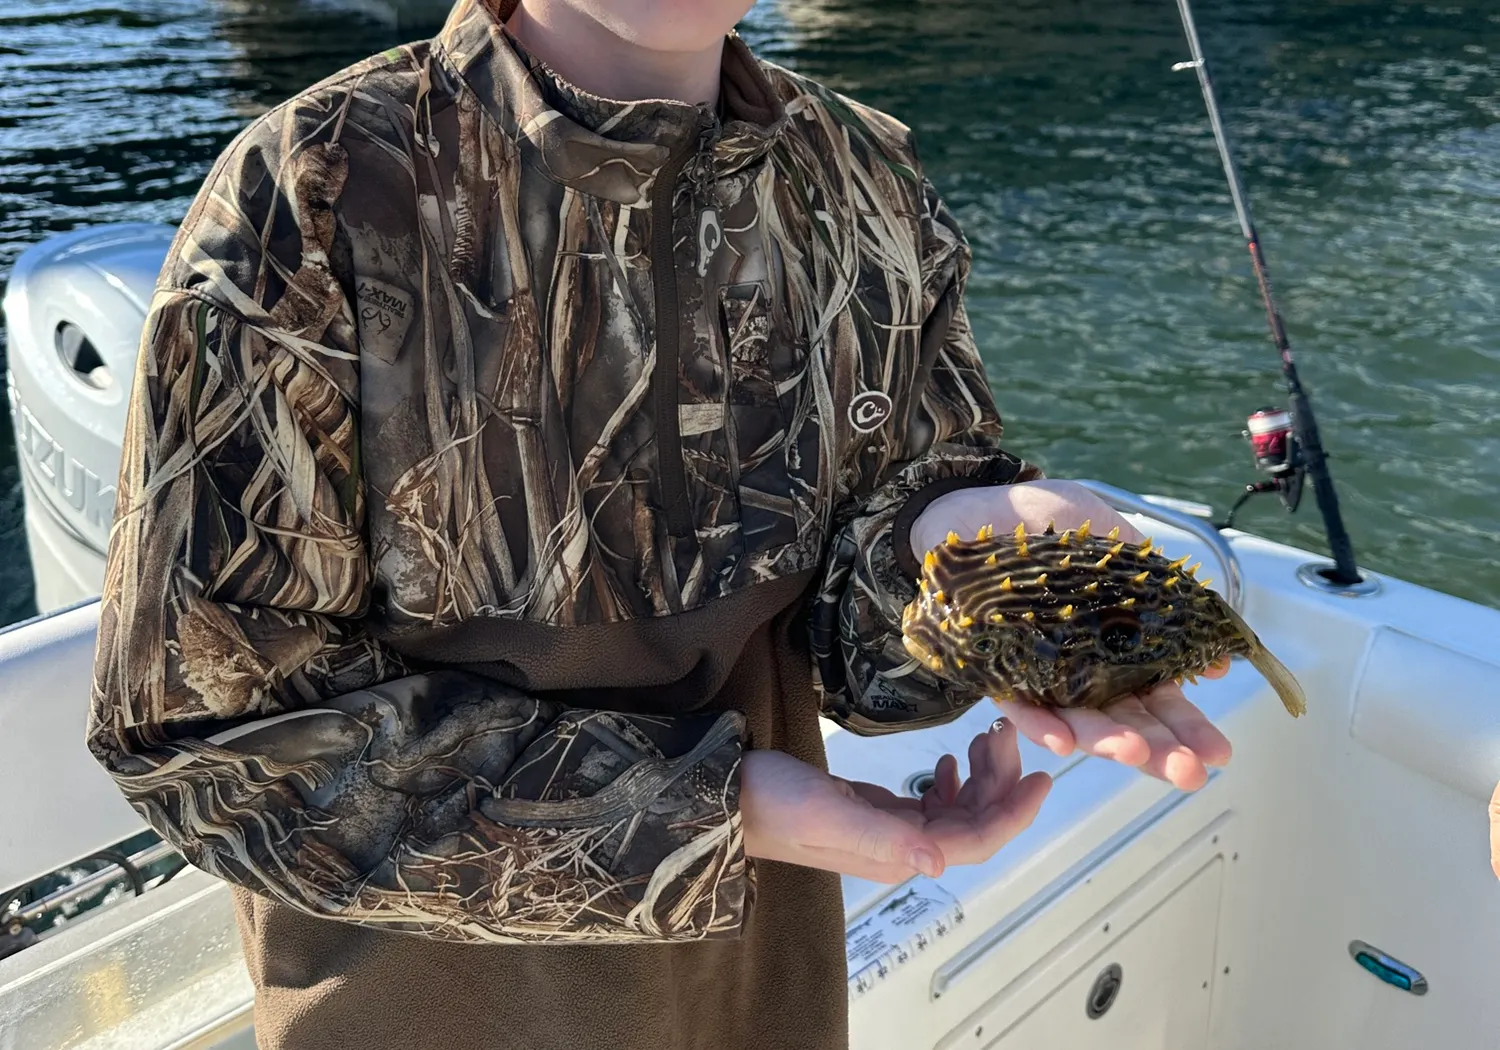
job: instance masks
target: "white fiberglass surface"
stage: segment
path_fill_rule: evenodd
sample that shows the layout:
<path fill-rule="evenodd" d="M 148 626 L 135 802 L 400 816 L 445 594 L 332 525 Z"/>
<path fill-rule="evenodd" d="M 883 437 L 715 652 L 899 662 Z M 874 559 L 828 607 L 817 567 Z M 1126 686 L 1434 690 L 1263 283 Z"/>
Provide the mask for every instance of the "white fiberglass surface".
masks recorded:
<path fill-rule="evenodd" d="M 0 632 L 0 748 L 0 797 L 7 800 L 9 819 L 0 820 L 0 891 L 29 881 L 126 838 L 142 829 L 140 820 L 84 745 L 98 605 L 94 601 Z"/>
<path fill-rule="evenodd" d="M 1215 828 L 1224 865 L 1221 895 L 1197 920 L 1215 926 L 1209 1045 L 1217 1050 L 1443 1047 L 1494 1050 L 1500 1030 L 1500 1000 L 1492 993 L 1500 952 L 1500 891 L 1488 866 L 1485 800 L 1500 774 L 1500 613 L 1388 578 L 1374 597 L 1351 599 L 1315 592 L 1296 579 L 1307 554 L 1241 535 L 1234 540 L 1247 580 L 1247 619 L 1305 684 L 1310 713 L 1292 721 L 1251 667 L 1239 660 L 1227 678 L 1198 684 L 1189 694 L 1231 736 L 1235 758 L 1200 791 L 1187 796 L 1109 763 L 1063 759 L 1023 743 L 1027 767 L 1052 769 L 1057 783 L 1036 824 L 983 868 L 953 870 L 940 879 L 963 922 L 853 998 L 852 1025 L 858 1047 L 978 1045 L 1030 1047 L 1027 1025 L 996 1042 L 965 1043 L 1001 1003 L 1018 1016 L 1017 989 L 1029 988 L 1035 1010 L 1053 1010 L 1052 986 L 1037 978 L 1083 937 L 1106 944 L 1101 929 L 1112 911 L 1157 879 L 1156 893 L 1170 893 L 1160 872 L 1205 829 Z M 994 713 L 986 711 L 919 741 L 860 741 L 840 732 L 828 740 L 835 769 L 894 786 L 962 743 Z M 1356 963 L 1349 948 L 1359 939 L 1419 971 L 1429 986 L 1422 996 L 1383 981 Z M 1180 924 L 1148 933 L 1165 959 L 1202 950 Z M 856 919 L 892 896 L 883 888 L 847 879 L 846 901 Z M 1081 1023 L 1062 1046 L 1120 1048 L 1108 1025 Z M 1125 974 L 1118 1001 L 1168 978 Z M 1156 1037 L 1127 1046 L 1176 1046 L 1169 1034 L 1185 1029 L 1163 1017 Z M 1074 1019 L 1086 1021 L 1084 998 L 1075 996 Z"/>

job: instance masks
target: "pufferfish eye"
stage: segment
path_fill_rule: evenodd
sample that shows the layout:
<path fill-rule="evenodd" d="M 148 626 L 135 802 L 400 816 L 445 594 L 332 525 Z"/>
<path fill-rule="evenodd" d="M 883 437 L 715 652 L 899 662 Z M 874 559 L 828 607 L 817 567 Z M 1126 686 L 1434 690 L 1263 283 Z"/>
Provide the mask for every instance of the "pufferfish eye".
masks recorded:
<path fill-rule="evenodd" d="M 971 648 L 973 652 L 981 656 L 989 656 L 994 654 L 998 648 L 998 643 L 994 637 L 988 635 L 984 635 L 974 640 L 971 644 Z"/>
<path fill-rule="evenodd" d="M 1140 624 L 1132 621 L 1115 621 L 1102 626 L 1100 630 L 1100 642 L 1104 648 L 1113 653 L 1120 655 L 1128 654 L 1138 648 L 1143 640 Z"/>

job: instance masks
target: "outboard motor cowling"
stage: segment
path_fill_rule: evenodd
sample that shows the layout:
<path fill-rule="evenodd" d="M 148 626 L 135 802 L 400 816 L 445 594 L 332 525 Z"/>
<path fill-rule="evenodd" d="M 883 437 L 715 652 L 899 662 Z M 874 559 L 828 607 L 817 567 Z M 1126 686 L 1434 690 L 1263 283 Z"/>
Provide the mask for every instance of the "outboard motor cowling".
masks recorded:
<path fill-rule="evenodd" d="M 39 611 L 43 614 L 98 594 L 103 584 L 104 560 L 112 519 L 125 418 L 145 316 L 176 228 L 167 225 L 134 223 L 91 227 L 64 234 L 31 247 L 17 259 L 3 304 L 9 334 L 7 387 L 25 500 L 25 522 Z"/>

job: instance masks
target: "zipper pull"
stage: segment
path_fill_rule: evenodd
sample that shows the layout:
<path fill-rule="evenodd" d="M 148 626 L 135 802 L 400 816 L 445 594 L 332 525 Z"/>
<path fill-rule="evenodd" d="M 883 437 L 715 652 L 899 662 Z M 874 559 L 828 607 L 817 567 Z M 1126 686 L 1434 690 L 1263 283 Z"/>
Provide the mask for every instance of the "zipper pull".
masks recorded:
<path fill-rule="evenodd" d="M 712 148 L 720 127 L 717 115 L 700 107 L 698 142 L 688 175 L 693 198 L 703 204 L 703 210 L 699 213 L 697 243 L 698 251 L 697 274 L 700 278 L 705 277 L 713 256 L 723 241 L 722 226 L 711 193 L 713 179 Z"/>
<path fill-rule="evenodd" d="M 712 149 L 720 128 L 717 116 L 700 108 L 696 141 L 687 170 L 687 177 L 694 193 L 701 199 L 706 197 L 707 191 L 712 182 Z"/>

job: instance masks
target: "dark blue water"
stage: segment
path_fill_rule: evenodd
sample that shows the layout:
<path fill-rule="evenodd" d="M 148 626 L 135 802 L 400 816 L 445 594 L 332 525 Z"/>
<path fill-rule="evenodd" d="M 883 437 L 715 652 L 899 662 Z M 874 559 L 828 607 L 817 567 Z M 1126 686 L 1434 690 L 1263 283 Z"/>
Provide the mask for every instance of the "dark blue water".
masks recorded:
<path fill-rule="evenodd" d="M 1241 431 L 1247 413 L 1284 395 L 1193 74 L 1169 71 L 1187 53 L 1172 0 L 945 0 L 761 0 L 743 30 L 762 53 L 891 112 L 917 129 L 926 166 L 965 224 L 977 256 L 969 303 L 1014 446 L 1058 476 L 1085 476 L 1227 506 L 1252 473 Z M 1304 380 L 1314 397 L 1355 546 L 1364 565 L 1494 606 L 1500 598 L 1500 0 L 1432 5 L 1320 0 L 1301 3 L 1199 0 L 1198 17 Z M 251 117 L 312 81 L 402 38 L 402 33 L 334 6 L 293 0 L 10 0 L 0 17 L 0 274 L 26 244 L 84 223 L 178 219 L 218 151 Z M 0 622 L 31 611 L 8 423 L 0 445 Z M 1241 513 L 1241 526 L 1321 551 L 1322 531 L 1310 495 L 1294 517 L 1267 496 Z"/>

